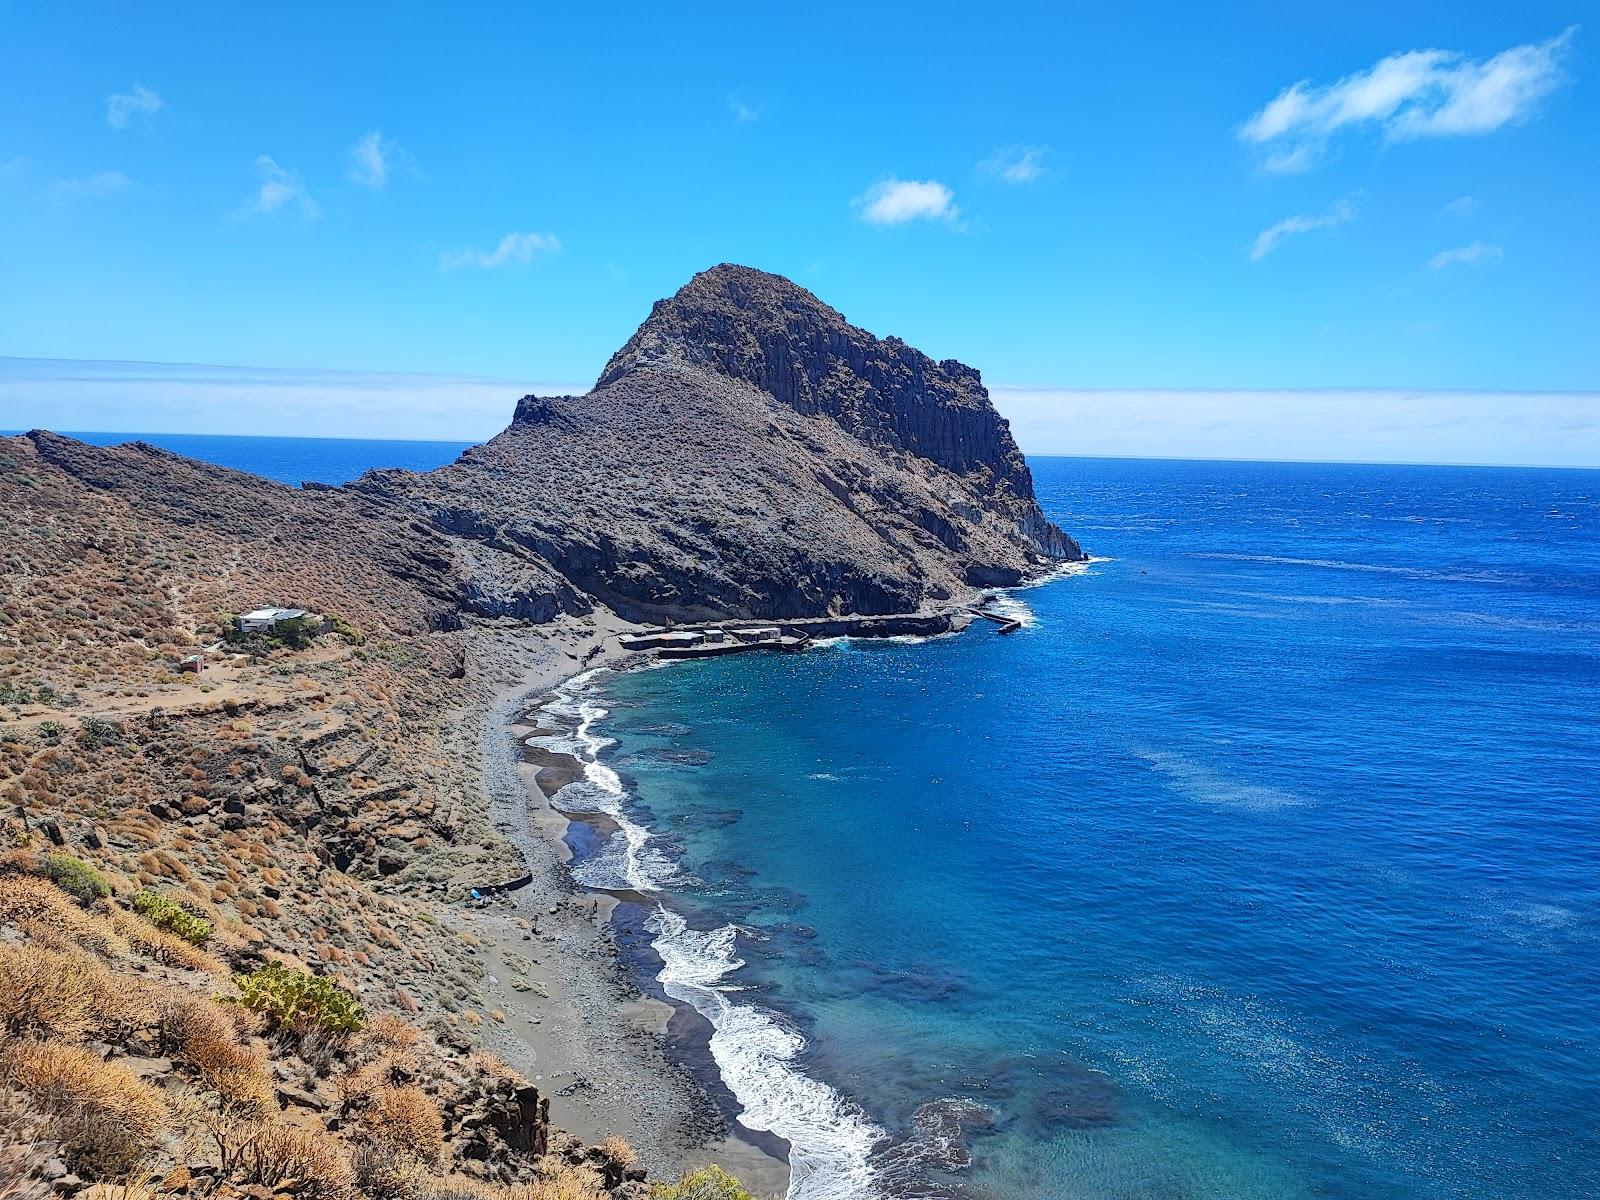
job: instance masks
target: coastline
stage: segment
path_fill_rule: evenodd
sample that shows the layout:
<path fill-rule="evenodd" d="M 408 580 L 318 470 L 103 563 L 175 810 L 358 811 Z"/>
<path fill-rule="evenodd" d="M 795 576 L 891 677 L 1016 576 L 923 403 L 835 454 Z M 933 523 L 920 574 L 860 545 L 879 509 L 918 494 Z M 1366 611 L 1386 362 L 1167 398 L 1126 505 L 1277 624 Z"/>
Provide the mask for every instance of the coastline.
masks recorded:
<path fill-rule="evenodd" d="M 519 663 L 520 674 L 480 709 L 480 748 L 490 819 L 523 858 L 528 881 L 484 910 L 460 909 L 460 927 L 478 939 L 484 955 L 484 1000 L 505 1019 L 484 1024 L 483 1044 L 548 1091 L 556 1124 L 586 1139 L 616 1133 L 628 1139 L 653 1175 L 673 1178 L 679 1170 L 715 1163 L 735 1174 L 758 1197 L 786 1197 L 796 1181 L 788 1142 L 778 1134 L 743 1127 L 737 1120 L 744 1108 L 712 1051 L 717 1025 L 697 1002 L 721 995 L 687 971 L 663 960 L 662 926 L 654 897 L 629 888 L 579 881 L 571 868 L 573 826 L 587 826 L 604 842 L 623 827 L 607 812 L 559 809 L 552 801 L 566 787 L 585 784 L 586 763 L 562 743 L 570 736 L 554 710 L 590 672 L 640 669 L 652 656 L 622 648 L 619 638 L 638 628 L 604 611 L 575 622 L 538 645 L 533 663 Z M 820 635 L 819 643 L 855 636 L 903 643 L 962 632 L 974 605 L 1087 568 L 1088 561 L 1060 567 L 1008 589 L 976 589 L 936 610 L 885 617 L 779 622 Z M 878 1132 L 861 1114 L 848 1113 L 864 1179 L 867 1150 Z M 795 1079 L 837 1099 L 829 1085 L 794 1072 Z M 677 976 L 677 986 L 657 982 L 661 974 Z M 725 971 L 736 969 L 730 942 Z"/>
<path fill-rule="evenodd" d="M 668 1054 L 675 1005 L 642 993 L 626 963 L 613 921 L 620 899 L 582 886 L 572 878 L 566 834 L 573 820 L 550 805 L 549 796 L 578 777 L 577 759 L 551 750 L 528 753 L 527 738 L 555 732 L 537 716 L 562 686 L 596 667 L 623 668 L 643 657 L 621 649 L 616 638 L 635 627 L 609 614 L 598 614 L 518 646 L 519 672 L 478 709 L 482 788 L 495 829 L 519 851 L 529 881 L 484 910 L 461 906 L 453 915 L 456 926 L 478 942 L 484 1006 L 505 1018 L 482 1023 L 482 1045 L 520 1071 L 551 1097 L 553 1123 L 590 1142 L 614 1133 L 627 1139 L 654 1177 L 675 1179 L 680 1170 L 717 1163 L 741 1179 L 756 1197 L 782 1197 L 788 1189 L 789 1167 L 778 1151 L 738 1136 L 704 1082 Z"/>

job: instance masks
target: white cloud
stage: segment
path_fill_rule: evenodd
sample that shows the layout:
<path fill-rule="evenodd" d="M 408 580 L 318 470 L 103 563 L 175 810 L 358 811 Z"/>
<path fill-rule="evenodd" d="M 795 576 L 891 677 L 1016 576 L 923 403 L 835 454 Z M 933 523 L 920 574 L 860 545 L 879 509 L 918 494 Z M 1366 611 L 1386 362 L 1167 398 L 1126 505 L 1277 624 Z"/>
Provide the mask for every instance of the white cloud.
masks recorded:
<path fill-rule="evenodd" d="M 1051 173 L 1044 165 L 1043 159 L 1049 152 L 1049 147 L 1017 145 L 1000 149 L 976 165 L 979 174 L 1013 184 L 1024 184 L 1034 182 Z"/>
<path fill-rule="evenodd" d="M 1446 214 L 1454 216 L 1465 216 L 1480 208 L 1480 202 L 1474 197 L 1470 195 L 1463 195 L 1445 205 L 1443 210 Z"/>
<path fill-rule="evenodd" d="M 382 190 L 386 185 L 393 167 L 407 158 L 406 153 L 395 140 L 384 138 L 379 130 L 367 132 L 351 149 L 348 155 L 350 164 L 348 176 L 351 181 L 374 190 Z"/>
<path fill-rule="evenodd" d="M 50 188 L 50 195 L 59 199 L 106 196 L 126 190 L 131 186 L 131 181 L 122 171 L 106 170 L 83 178 L 59 180 Z"/>
<path fill-rule="evenodd" d="M 1475 241 L 1466 245 L 1445 250 L 1433 255 L 1428 264 L 1432 270 L 1439 271 L 1456 264 L 1470 264 L 1498 260 L 1504 254 L 1501 246 L 1480 241 Z"/>
<path fill-rule="evenodd" d="M 739 123 L 750 123 L 759 120 L 761 115 L 760 110 L 746 103 L 738 92 L 736 92 L 729 96 L 728 102 L 735 119 Z"/>
<path fill-rule="evenodd" d="M 130 91 L 107 96 L 107 125 L 114 129 L 125 129 L 135 116 L 150 116 L 164 108 L 164 102 L 157 92 L 139 83 L 134 83 Z"/>
<path fill-rule="evenodd" d="M 852 205 L 860 209 L 862 219 L 873 224 L 898 224 L 919 219 L 957 221 L 961 210 L 953 204 L 954 195 L 950 188 L 937 181 L 910 181 L 887 178 L 874 184 L 864 193 L 852 201 Z"/>
<path fill-rule="evenodd" d="M 244 213 L 271 216 L 288 207 L 297 208 L 304 219 L 316 219 L 320 214 L 319 206 L 309 194 L 298 170 L 282 168 L 271 156 L 262 154 L 255 161 L 255 168 L 260 181 L 256 196 L 245 206 Z"/>
<path fill-rule="evenodd" d="M 457 377 L 425 374 L 99 361 L 0 358 L 0 424 L 7 428 L 233 434 L 261 434 L 261 413 L 269 411 L 300 436 L 482 440 L 502 430 L 510 420 L 517 398 L 530 392 L 542 395 L 582 394 L 588 383 Z"/>
<path fill-rule="evenodd" d="M 1513 47 L 1485 60 L 1474 60 L 1456 52 L 1432 49 L 1392 54 L 1369 68 L 1319 88 L 1304 79 L 1287 88 L 1240 127 L 1239 138 L 1265 152 L 1264 165 L 1271 171 L 1304 171 L 1322 158 L 1330 140 L 1339 130 L 1377 124 L 1388 141 L 1488 133 L 1531 116 L 1539 101 L 1565 80 L 1561 61 L 1578 28 L 1573 26 L 1547 41 Z"/>
<path fill-rule="evenodd" d="M 526 264 L 538 254 L 554 253 L 560 250 L 561 244 L 558 238 L 551 234 L 527 233 L 508 233 L 493 250 L 468 249 L 440 254 L 440 270 L 448 271 L 468 267 L 483 269 L 493 269 L 510 264 Z"/>
<path fill-rule="evenodd" d="M 1338 225 L 1354 220 L 1355 208 L 1351 198 L 1345 197 L 1324 213 L 1312 215 L 1295 215 L 1281 220 L 1258 234 L 1251 248 L 1249 256 L 1252 261 L 1258 261 L 1273 251 L 1284 238 Z"/>

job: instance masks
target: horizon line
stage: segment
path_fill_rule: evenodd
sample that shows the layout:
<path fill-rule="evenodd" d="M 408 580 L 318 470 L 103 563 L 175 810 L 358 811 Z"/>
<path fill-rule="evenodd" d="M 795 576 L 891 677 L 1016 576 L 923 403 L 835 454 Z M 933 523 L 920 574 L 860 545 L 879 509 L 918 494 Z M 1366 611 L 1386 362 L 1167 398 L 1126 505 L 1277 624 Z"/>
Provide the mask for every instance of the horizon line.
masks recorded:
<path fill-rule="evenodd" d="M 1158 462 L 1183 462 L 1229 464 L 1420 467 L 1433 468 L 1579 471 L 1600 470 L 1600 464 L 1553 464 L 1469 461 L 1363 459 L 1259 458 L 1224 456 L 1024 453 L 1025 460 L 1060 459 L 1081 461 Z M 149 437 L 181 437 L 324 442 L 328 441 L 394 444 L 413 444 L 474 447 L 490 439 L 390 438 L 304 435 L 213 433 L 186 431 L 58 430 L 37 427 L 27 430 L 0 430 L 0 437 L 24 437 L 38 431 L 76 439 L 88 436 L 125 438 L 134 441 Z"/>
<path fill-rule="evenodd" d="M 1063 393 L 1127 392 L 1197 394 L 1220 393 L 1300 394 L 1337 392 L 1539 396 L 1600 395 L 1600 384 L 1568 387 L 1495 387 L 1360 383 L 1356 384 L 1235 385 L 1227 384 L 1184 385 L 1166 384 L 1021 384 L 983 380 L 983 388 L 1014 393 Z M 0 364 L 11 363 L 148 367 L 173 367 L 262 372 L 443 380 L 481 384 L 504 384 L 511 388 L 531 386 L 556 386 L 581 389 L 563 394 L 584 395 L 594 387 L 567 382 L 556 385 L 545 382 L 527 384 L 499 375 L 370 367 L 274 366 L 237 363 L 133 358 L 97 358 L 0 354 Z"/>

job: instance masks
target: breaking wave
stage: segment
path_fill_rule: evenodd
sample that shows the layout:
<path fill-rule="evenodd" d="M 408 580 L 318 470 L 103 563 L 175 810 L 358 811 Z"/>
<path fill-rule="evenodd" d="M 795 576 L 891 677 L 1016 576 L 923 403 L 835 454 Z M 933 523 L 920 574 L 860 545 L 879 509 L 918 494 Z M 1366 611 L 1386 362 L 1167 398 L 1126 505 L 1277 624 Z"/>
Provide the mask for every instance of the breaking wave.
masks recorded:
<path fill-rule="evenodd" d="M 805 1039 L 773 1013 L 733 999 L 740 988 L 723 980 L 744 964 L 736 952 L 737 926 L 727 925 L 708 931 L 692 930 L 682 916 L 660 907 L 647 925 L 656 936 L 654 946 L 664 965 L 658 977 L 669 997 L 692 1006 L 713 1025 L 709 1048 L 724 1080 L 744 1110 L 740 1120 L 747 1127 L 772 1133 L 789 1141 L 791 1176 L 787 1200 L 842 1200 L 875 1194 L 871 1151 L 888 1135 L 834 1089 L 797 1069 L 793 1062 L 805 1046 Z"/>
<path fill-rule="evenodd" d="M 691 929 L 683 917 L 662 906 L 647 922 L 662 968 L 657 977 L 668 996 L 697 1010 L 713 1027 L 708 1047 L 723 1079 L 743 1110 L 740 1119 L 747 1128 L 770 1132 L 790 1142 L 790 1182 L 786 1200 L 851 1200 L 876 1194 L 872 1150 L 888 1135 L 831 1086 L 802 1072 L 794 1063 L 806 1040 L 776 1014 L 732 999 L 740 988 L 725 978 L 745 964 L 735 953 L 739 928 L 730 924 L 708 932 Z M 658 891 L 683 877 L 676 864 L 657 847 L 655 837 L 626 812 L 627 792 L 618 774 L 599 759 L 615 742 L 594 728 L 609 712 L 595 697 L 595 670 L 570 679 L 544 708 L 563 731 L 534 739 L 548 749 L 572 755 L 582 766 L 582 776 L 560 789 L 550 804 L 565 813 L 604 813 L 618 828 L 598 854 L 575 867 L 573 877 L 581 886 L 598 890 Z"/>
<path fill-rule="evenodd" d="M 670 884 L 678 874 L 672 861 L 655 846 L 651 833 L 629 817 L 625 809 L 626 791 L 617 773 L 598 758 L 615 741 L 596 732 L 593 727 L 609 713 L 596 700 L 590 686 L 597 672 L 587 672 L 572 679 L 560 689 L 546 710 L 571 732 L 539 739 L 546 748 L 570 754 L 580 762 L 583 775 L 559 790 L 550 805 L 564 813 L 602 813 L 618 826 L 598 854 L 575 867 L 573 877 L 581 885 L 592 889 L 653 891 Z"/>

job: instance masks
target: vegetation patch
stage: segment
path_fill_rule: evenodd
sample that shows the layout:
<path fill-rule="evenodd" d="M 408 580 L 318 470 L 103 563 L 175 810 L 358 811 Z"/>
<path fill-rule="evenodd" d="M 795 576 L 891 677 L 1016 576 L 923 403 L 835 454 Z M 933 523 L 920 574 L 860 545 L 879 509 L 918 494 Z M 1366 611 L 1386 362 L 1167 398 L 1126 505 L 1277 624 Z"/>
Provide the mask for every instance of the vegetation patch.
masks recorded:
<path fill-rule="evenodd" d="M 326 977 L 291 969 L 281 962 L 272 962 L 248 974 L 235 975 L 234 983 L 240 994 L 236 1002 L 266 1018 L 270 1028 L 301 1033 L 318 1028 L 338 1033 L 357 1033 L 365 1024 L 365 1013 L 355 998 Z"/>
<path fill-rule="evenodd" d="M 62 853 L 53 853 L 46 856 L 40 869 L 44 877 L 85 905 L 110 895 L 110 886 L 100 872 L 81 859 Z"/>
<path fill-rule="evenodd" d="M 159 892 L 147 889 L 137 893 L 133 899 L 135 909 L 158 928 L 168 930 L 192 944 L 201 945 L 211 937 L 213 932 L 212 922 L 196 915 Z"/>
<path fill-rule="evenodd" d="M 684 1173 L 677 1182 L 669 1184 L 655 1184 L 652 1190 L 652 1200 L 752 1200 L 751 1194 L 733 1177 L 719 1167 L 712 1165 L 697 1171 Z"/>

